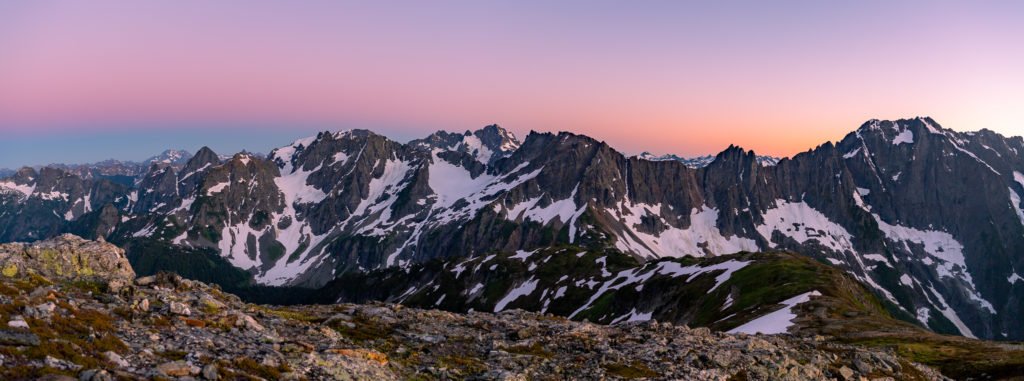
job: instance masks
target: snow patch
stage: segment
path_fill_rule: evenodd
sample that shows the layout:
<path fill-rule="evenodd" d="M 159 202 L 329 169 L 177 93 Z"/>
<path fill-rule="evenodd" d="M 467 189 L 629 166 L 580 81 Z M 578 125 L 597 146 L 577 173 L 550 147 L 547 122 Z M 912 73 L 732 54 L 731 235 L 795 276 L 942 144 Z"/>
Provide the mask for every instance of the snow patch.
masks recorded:
<path fill-rule="evenodd" d="M 647 321 L 652 320 L 652 312 L 642 313 L 637 312 L 637 311 L 634 307 L 629 313 L 621 316 L 612 321 L 611 324 L 622 322 L 628 322 Z"/>
<path fill-rule="evenodd" d="M 913 287 L 913 283 L 912 279 L 909 275 L 905 274 L 902 274 L 899 279 L 900 283 L 904 285 L 909 287 Z"/>
<path fill-rule="evenodd" d="M 889 266 L 890 267 L 894 267 L 890 261 L 887 258 L 880 254 L 865 254 L 861 256 L 866 259 L 878 262 L 882 262 Z"/>
<path fill-rule="evenodd" d="M 641 268 L 624 270 L 602 282 L 595 282 L 591 287 L 601 284 L 600 288 L 592 294 L 588 302 L 569 315 L 569 319 L 587 309 L 599 298 L 608 291 L 615 290 L 629 286 L 636 285 L 637 292 L 641 290 L 644 283 L 652 277 L 659 274 L 678 278 L 687 275 L 686 283 L 690 282 L 700 275 L 716 271 L 722 271 L 715 278 L 716 284 L 707 291 L 712 292 L 730 278 L 733 273 L 747 266 L 751 262 L 733 260 L 729 260 L 724 262 L 706 266 L 697 265 L 685 266 L 673 261 L 662 261 L 653 266 L 645 266 Z M 576 287 L 580 287 L 579 281 Z"/>
<path fill-rule="evenodd" d="M 514 288 L 500 300 L 496 304 L 494 310 L 495 313 L 500 312 L 510 303 L 522 296 L 529 295 L 535 290 L 538 283 L 538 280 L 532 278 Z"/>
<path fill-rule="evenodd" d="M 621 206 L 629 214 L 623 214 L 615 209 L 607 212 L 618 216 L 630 230 L 619 237 L 615 244 L 619 249 L 627 252 L 646 253 L 654 257 L 680 257 L 686 255 L 704 256 L 707 251 L 716 255 L 747 251 L 758 251 L 756 241 L 735 235 L 728 237 L 724 236 L 717 227 L 718 209 L 705 206 L 692 209 L 690 213 L 690 226 L 684 229 L 669 226 L 666 230 L 656 234 L 646 233 L 636 229 L 644 217 L 664 219 L 660 216 L 661 204 L 632 203 L 625 200 Z"/>
<path fill-rule="evenodd" d="M 208 196 L 221 192 L 227 187 L 230 185 L 230 181 L 223 183 L 219 183 L 207 189 L 206 193 Z"/>
<path fill-rule="evenodd" d="M 509 257 L 509 259 L 517 259 L 521 261 L 524 261 L 528 258 L 533 254 L 537 252 L 537 250 L 531 251 L 517 250 L 513 256 Z"/>
<path fill-rule="evenodd" d="M 326 198 L 326 194 L 322 191 L 308 184 L 308 178 L 310 174 L 318 170 L 318 166 L 315 170 L 307 171 L 296 169 L 295 171 L 274 179 L 275 184 L 280 191 L 285 194 L 286 202 L 290 204 L 309 203 L 318 203 Z"/>
<path fill-rule="evenodd" d="M 922 307 L 917 309 L 917 320 L 923 324 L 927 325 L 930 318 L 930 311 L 927 307 Z"/>
<path fill-rule="evenodd" d="M 845 159 L 849 159 L 854 157 L 861 151 L 861 147 L 859 147 L 854 150 L 850 152 L 843 155 L 844 160 Z"/>
<path fill-rule="evenodd" d="M 790 202 L 777 198 L 775 208 L 768 209 L 763 213 L 764 224 L 755 228 L 764 238 L 770 242 L 774 231 L 778 231 L 800 243 L 813 240 L 837 252 L 853 251 L 852 236 L 841 226 L 831 221 L 824 215 L 803 202 Z"/>
<path fill-rule="evenodd" d="M 971 275 L 967 270 L 962 245 L 950 234 L 945 232 L 928 230 L 920 230 L 898 225 L 891 225 L 882 220 L 877 214 L 873 214 L 877 224 L 889 240 L 899 243 L 914 243 L 923 245 L 925 252 L 931 257 L 939 261 L 934 262 L 921 260 L 926 264 L 930 265 L 934 263 L 934 269 L 939 277 L 948 277 L 962 280 L 968 287 L 964 290 L 971 299 L 977 301 L 982 307 L 995 314 L 994 308 L 991 303 L 979 295 Z"/>
<path fill-rule="evenodd" d="M 910 144 L 914 143 L 914 139 L 913 132 L 908 129 L 904 130 L 894 138 L 893 143 L 895 145 L 906 143 Z"/>
<path fill-rule="evenodd" d="M 758 333 L 769 334 L 777 334 L 786 333 L 793 324 L 792 320 L 796 318 L 796 314 L 791 311 L 793 307 L 809 301 L 811 296 L 817 296 L 822 295 L 817 291 L 812 291 L 791 298 L 781 302 L 783 308 L 757 318 L 727 332 L 731 334 L 740 333 L 754 334 Z"/>
<path fill-rule="evenodd" d="M 346 153 L 342 152 L 338 152 L 333 155 L 332 160 L 333 162 L 338 163 L 343 163 L 347 162 L 349 156 Z"/>

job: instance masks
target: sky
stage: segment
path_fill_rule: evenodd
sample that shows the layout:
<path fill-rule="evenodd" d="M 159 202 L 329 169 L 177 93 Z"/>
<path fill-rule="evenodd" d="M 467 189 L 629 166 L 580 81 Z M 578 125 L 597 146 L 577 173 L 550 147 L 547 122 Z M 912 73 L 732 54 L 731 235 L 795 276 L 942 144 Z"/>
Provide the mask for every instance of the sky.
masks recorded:
<path fill-rule="evenodd" d="M 206 144 L 218 152 L 267 151 L 320 131 L 367 128 L 402 142 L 439 130 L 464 131 L 496 122 L 522 138 L 530 131 L 570 131 L 595 137 L 630 155 L 644 151 L 692 156 L 717 153 L 732 143 L 768 155 L 788 156 L 843 137 L 867 120 L 930 116 L 945 127 L 966 132 L 987 128 L 1008 136 L 1024 134 L 1024 2 L 870 1 L 644 1 L 370 1 L 50 1 L 0 1 L 0 168 L 61 162 L 88 162 L 111 158 L 140 160 L 169 148 L 197 149 Z"/>

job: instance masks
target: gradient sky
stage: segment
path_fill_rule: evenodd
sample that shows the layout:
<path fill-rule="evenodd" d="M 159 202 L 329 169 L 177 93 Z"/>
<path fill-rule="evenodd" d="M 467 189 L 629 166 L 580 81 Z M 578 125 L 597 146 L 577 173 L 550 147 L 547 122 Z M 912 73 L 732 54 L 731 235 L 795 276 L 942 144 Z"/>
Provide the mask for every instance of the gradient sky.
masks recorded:
<path fill-rule="evenodd" d="M 1024 135 L 1024 2 L 864 1 L 716 1 L 712 2 L 534 1 L 345 2 L 341 1 L 0 1 L 0 167 L 108 159 L 141 159 L 167 148 L 196 149 L 205 144 L 224 154 L 246 149 L 265 152 L 321 130 L 368 128 L 403 142 L 439 129 L 462 131 L 497 122 L 523 138 L 528 131 L 573 131 L 604 140 L 625 153 L 713 154 L 733 143 L 766 155 L 788 156 L 841 137 L 867 120 L 932 115 L 941 125 L 958 130 L 991 129 L 1006 135 Z"/>

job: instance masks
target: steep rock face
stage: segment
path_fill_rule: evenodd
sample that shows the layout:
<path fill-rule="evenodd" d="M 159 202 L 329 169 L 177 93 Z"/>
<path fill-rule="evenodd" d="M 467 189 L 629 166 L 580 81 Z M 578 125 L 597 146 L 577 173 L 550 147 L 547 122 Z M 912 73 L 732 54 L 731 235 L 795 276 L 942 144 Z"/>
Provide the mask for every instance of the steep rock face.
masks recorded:
<path fill-rule="evenodd" d="M 836 144 L 830 143 L 767 166 L 752 152 L 730 146 L 707 165 L 696 169 L 674 160 L 653 161 L 623 156 L 603 142 L 570 133 L 533 133 L 521 144 L 495 125 L 465 135 L 441 133 L 404 145 L 368 131 L 326 132 L 275 150 L 265 160 L 243 153 L 221 164 L 211 152 L 201 152 L 182 169 L 155 164 L 131 194 L 106 196 L 124 215 L 108 238 L 125 240 L 145 236 L 187 246 L 213 248 L 237 267 L 253 272 L 260 284 L 321 286 L 341 273 L 424 262 L 437 257 L 474 256 L 496 250 L 509 251 L 566 243 L 596 249 L 614 248 L 641 260 L 689 255 L 706 256 L 758 250 L 792 250 L 842 268 L 874 290 L 893 312 L 939 331 L 990 338 L 1024 338 L 1024 329 L 1014 319 L 1024 306 L 1024 258 L 1017 254 L 1024 248 L 1024 159 L 1019 154 L 1024 142 L 987 131 L 960 133 L 942 129 L 929 118 L 868 122 Z M 1 215 L 4 239 L 45 237 L 61 231 L 65 213 L 79 202 L 41 203 L 52 186 L 91 190 L 95 185 L 48 171 L 46 176 L 24 171 L 0 183 L 9 213 Z"/>
<path fill-rule="evenodd" d="M 204 146 L 193 156 L 186 162 L 182 168 L 177 180 L 178 184 L 178 192 L 177 196 L 183 196 L 191 193 L 198 185 L 202 180 L 203 174 L 211 168 L 220 165 L 221 161 L 216 153 L 209 148 Z"/>

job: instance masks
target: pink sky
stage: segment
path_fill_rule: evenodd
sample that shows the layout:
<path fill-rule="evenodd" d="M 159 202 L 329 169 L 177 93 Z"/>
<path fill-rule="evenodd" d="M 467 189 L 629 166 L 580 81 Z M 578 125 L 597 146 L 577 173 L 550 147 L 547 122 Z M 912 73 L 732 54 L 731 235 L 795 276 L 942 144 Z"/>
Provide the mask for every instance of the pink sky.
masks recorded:
<path fill-rule="evenodd" d="M 945 127 L 961 130 L 993 129 L 1006 135 L 1024 135 L 1024 29 L 1022 5 L 862 2 L 857 5 L 807 1 L 759 2 L 715 2 L 714 6 L 662 3 L 584 2 L 420 2 L 356 5 L 341 2 L 201 1 L 50 1 L 0 3 L 0 129 L 22 135 L 161 127 L 238 129 L 267 128 L 306 131 L 311 127 L 338 129 L 367 127 L 388 135 L 421 136 L 437 129 L 460 131 L 498 122 L 523 137 L 528 130 L 550 131 L 567 130 L 603 139 L 628 154 L 643 151 L 689 155 L 715 153 L 732 143 L 765 154 L 788 156 L 842 136 L 866 120 L 930 115 Z"/>

